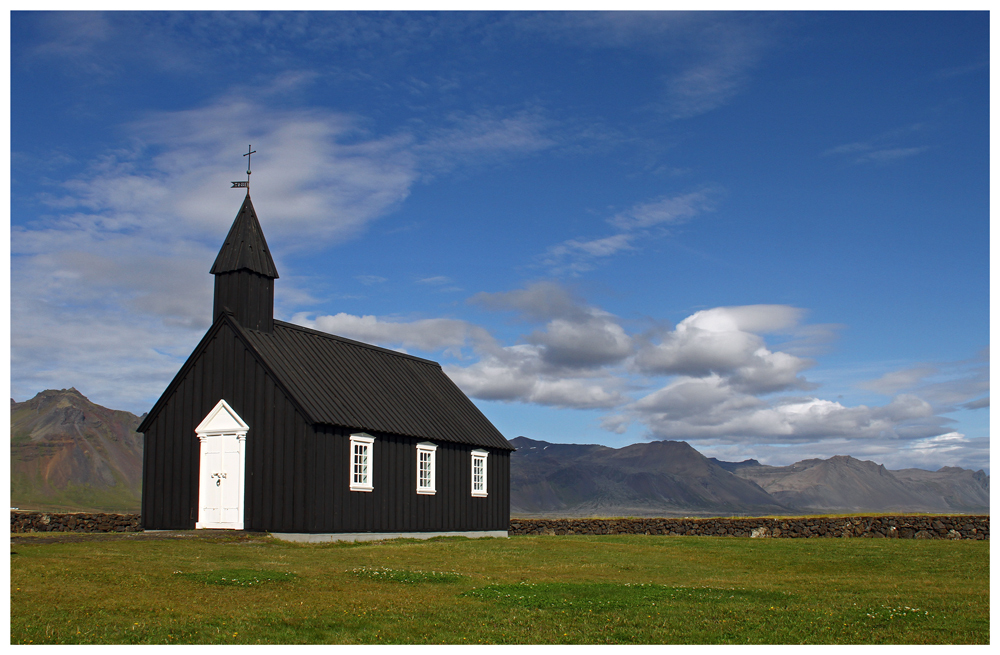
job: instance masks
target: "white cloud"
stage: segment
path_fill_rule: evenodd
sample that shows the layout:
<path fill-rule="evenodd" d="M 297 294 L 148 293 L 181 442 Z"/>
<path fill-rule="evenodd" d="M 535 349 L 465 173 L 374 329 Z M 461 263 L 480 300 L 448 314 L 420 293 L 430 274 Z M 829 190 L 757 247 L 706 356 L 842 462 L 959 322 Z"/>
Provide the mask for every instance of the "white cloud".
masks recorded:
<path fill-rule="evenodd" d="M 538 355 L 542 363 L 554 369 L 568 368 L 573 369 L 598 367 L 622 362 L 633 351 L 632 340 L 612 314 L 588 305 L 561 286 L 551 282 L 536 282 L 523 289 L 506 292 L 477 294 L 470 300 L 485 307 L 498 310 L 514 310 L 525 320 L 545 323 L 544 329 L 534 331 L 524 337 L 527 342 L 538 347 Z"/>
<path fill-rule="evenodd" d="M 859 387 L 876 391 L 885 394 L 890 395 L 904 389 L 913 387 L 926 378 L 937 372 L 937 367 L 921 366 L 890 372 L 875 380 L 860 383 Z"/>
<path fill-rule="evenodd" d="M 989 361 L 975 359 L 964 361 L 921 365 L 888 372 L 878 379 L 860 382 L 857 386 L 886 395 L 890 395 L 903 391 L 918 395 L 934 405 L 938 412 L 950 411 L 960 406 L 970 409 L 989 407 L 988 398 L 980 398 L 989 392 Z"/>
<path fill-rule="evenodd" d="M 372 275 L 358 275 L 354 278 L 364 285 L 369 286 L 386 282 L 388 279 L 380 276 Z"/>
<path fill-rule="evenodd" d="M 541 281 L 529 284 L 523 289 L 501 292 L 480 292 L 470 298 L 470 302 L 495 311 L 514 311 L 525 321 L 542 322 L 558 318 L 579 320 L 586 317 L 587 313 L 584 302 L 573 294 L 563 285 L 550 281 Z"/>
<path fill-rule="evenodd" d="M 546 324 L 545 329 L 534 332 L 527 337 L 528 342 L 541 346 L 542 350 L 541 354 L 543 361 L 553 366 L 575 368 L 601 366 L 621 362 L 632 352 L 632 340 L 610 314 L 594 309 L 584 321 L 572 321 L 564 319 L 555 319 Z"/>
<path fill-rule="evenodd" d="M 622 404 L 628 400 L 614 388 L 622 383 L 613 377 L 596 375 L 588 378 L 574 378 L 567 374 L 554 375 L 546 371 L 539 347 L 524 344 L 505 347 L 495 352 L 483 355 L 478 362 L 467 367 L 445 366 L 444 370 L 461 389 L 471 396 L 485 400 L 512 401 L 567 408 L 581 409 L 610 408 Z"/>
<path fill-rule="evenodd" d="M 451 278 L 444 276 L 431 276 L 433 277 L 424 278 L 417 280 L 418 283 L 436 286 L 447 284 L 452 282 Z"/>
<path fill-rule="evenodd" d="M 446 117 L 446 125 L 430 131 L 421 142 L 414 144 L 413 150 L 421 159 L 422 169 L 429 174 L 446 172 L 460 164 L 464 167 L 479 166 L 515 155 L 527 154 L 547 149 L 555 145 L 556 141 L 549 136 L 550 122 L 543 117 L 541 113 L 523 110 L 511 115 L 500 115 L 484 112 L 476 114 L 454 114 Z"/>
<path fill-rule="evenodd" d="M 617 213 L 606 221 L 620 231 L 616 234 L 594 239 L 570 239 L 549 248 L 541 258 L 541 263 L 555 273 L 568 273 L 575 274 L 593 269 L 596 260 L 609 257 L 636 248 L 634 242 L 664 235 L 668 226 L 681 224 L 704 212 L 714 210 L 715 199 L 722 191 L 716 188 L 706 188 L 698 191 L 671 197 L 665 196 L 649 201 L 638 203 L 626 210 Z"/>
<path fill-rule="evenodd" d="M 437 318 L 402 322 L 381 320 L 374 316 L 356 316 L 344 313 L 320 316 L 310 320 L 308 313 L 298 313 L 292 319 L 292 323 L 361 341 L 391 347 L 413 348 L 428 352 L 443 350 L 458 354 L 462 348 L 471 343 L 487 349 L 493 344 L 493 339 L 485 329 L 460 320 Z"/>
<path fill-rule="evenodd" d="M 914 156 L 929 149 L 925 145 L 918 147 L 892 148 L 873 150 L 862 155 L 856 160 L 858 163 L 869 162 L 873 162 L 882 163 Z"/>
<path fill-rule="evenodd" d="M 682 223 L 714 207 L 713 196 L 717 193 L 710 190 L 702 190 L 673 197 L 662 197 L 652 201 L 637 204 L 625 211 L 614 215 L 608 222 L 614 226 L 625 231 L 633 231 L 660 225 Z"/>
<path fill-rule="evenodd" d="M 562 271 L 576 273 L 587 271 L 593 268 L 593 260 L 597 258 L 608 257 L 633 248 L 631 243 L 636 236 L 631 234 L 618 234 L 613 236 L 590 240 L 571 239 L 549 248 L 543 259 L 543 264 L 552 268 L 556 271 Z"/>
<path fill-rule="evenodd" d="M 847 407 L 837 402 L 813 397 L 799 398 L 779 398 L 769 403 L 752 395 L 740 392 L 719 375 L 700 378 L 681 378 L 623 409 L 648 427 L 653 437 L 693 441 L 706 440 L 735 443 L 803 443 L 837 437 L 854 440 L 891 437 L 900 439 L 899 424 L 934 417 L 929 404 L 913 396 L 897 396 L 890 404 L 880 407 L 857 406 Z"/>
<path fill-rule="evenodd" d="M 700 311 L 681 321 L 674 330 L 664 335 L 659 343 L 647 343 L 638 350 L 634 362 L 636 369 L 644 374 L 697 376 L 724 375 L 732 387 L 753 394 L 773 392 L 792 388 L 806 389 L 812 386 L 798 374 L 812 366 L 814 362 L 786 353 L 769 351 L 761 334 L 791 331 L 796 327 L 803 313 L 800 309 L 779 305 L 734 306 Z"/>
<path fill-rule="evenodd" d="M 888 131 L 878 135 L 867 141 L 852 142 L 830 148 L 821 154 L 825 156 L 836 155 L 852 157 L 855 164 L 876 163 L 885 163 L 914 156 L 928 150 L 928 146 L 904 146 L 899 144 L 900 141 L 907 140 L 924 129 L 924 125 L 917 123 Z"/>

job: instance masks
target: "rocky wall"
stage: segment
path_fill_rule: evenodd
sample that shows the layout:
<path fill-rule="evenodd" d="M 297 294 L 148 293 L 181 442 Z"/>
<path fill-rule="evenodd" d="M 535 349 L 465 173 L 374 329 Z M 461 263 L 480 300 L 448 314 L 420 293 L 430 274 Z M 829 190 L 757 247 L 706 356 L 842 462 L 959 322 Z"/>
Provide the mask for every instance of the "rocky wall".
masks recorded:
<path fill-rule="evenodd" d="M 759 538 L 845 538 L 989 539 L 989 516 L 883 516 L 879 517 L 749 518 L 682 519 L 678 518 L 560 519 L 510 519 L 509 535 L 624 534 L 727 536 Z M 41 532 L 140 532 L 140 514 L 54 513 L 11 511 L 11 533 Z"/>
<path fill-rule="evenodd" d="M 140 532 L 140 514 L 73 513 L 54 513 L 11 511 L 11 533 L 45 532 Z"/>
<path fill-rule="evenodd" d="M 989 516 L 898 516 L 858 517 L 781 518 L 724 518 L 692 519 L 668 518 L 577 519 L 511 519 L 509 535 L 626 534 L 725 536 L 760 538 L 905 538 L 928 539 L 989 539 Z"/>

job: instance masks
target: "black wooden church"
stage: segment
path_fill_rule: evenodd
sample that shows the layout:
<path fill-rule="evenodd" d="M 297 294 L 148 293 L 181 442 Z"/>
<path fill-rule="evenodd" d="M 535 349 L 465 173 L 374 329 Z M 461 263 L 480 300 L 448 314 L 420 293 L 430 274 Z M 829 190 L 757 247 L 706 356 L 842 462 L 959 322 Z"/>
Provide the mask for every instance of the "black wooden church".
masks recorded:
<path fill-rule="evenodd" d="M 287 534 L 292 538 L 365 538 L 377 535 L 454 533 L 506 535 L 509 521 L 509 469 L 511 445 L 434 362 L 273 319 L 274 280 L 279 278 L 250 198 L 249 190 L 210 273 L 215 276 L 213 324 L 138 428 L 144 435 L 142 517 L 143 529 L 231 528 Z"/>

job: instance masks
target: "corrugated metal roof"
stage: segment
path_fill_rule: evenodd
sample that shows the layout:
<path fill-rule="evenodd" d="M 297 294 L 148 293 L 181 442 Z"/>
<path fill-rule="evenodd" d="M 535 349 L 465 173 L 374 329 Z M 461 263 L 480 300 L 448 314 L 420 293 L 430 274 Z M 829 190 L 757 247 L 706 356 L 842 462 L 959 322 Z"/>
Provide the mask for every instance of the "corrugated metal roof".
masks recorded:
<path fill-rule="evenodd" d="M 243 203 L 210 272 L 216 274 L 245 270 L 251 271 L 272 279 L 279 277 L 250 198 L 248 193 Z"/>
<path fill-rule="evenodd" d="M 438 363 L 275 320 L 273 333 L 243 330 L 244 334 L 314 422 L 382 432 L 509 450 L 514 450 L 502 435 L 442 370 Z"/>

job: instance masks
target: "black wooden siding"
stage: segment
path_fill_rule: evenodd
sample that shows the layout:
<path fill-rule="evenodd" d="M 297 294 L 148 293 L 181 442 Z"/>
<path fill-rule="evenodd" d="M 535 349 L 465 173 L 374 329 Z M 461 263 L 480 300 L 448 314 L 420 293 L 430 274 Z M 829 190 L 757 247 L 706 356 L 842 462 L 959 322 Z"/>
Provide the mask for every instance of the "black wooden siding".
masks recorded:
<path fill-rule="evenodd" d="M 429 440 L 438 444 L 436 459 L 437 494 L 430 496 L 416 494 L 416 444 L 424 439 L 374 432 L 374 492 L 349 491 L 349 435 L 358 429 L 309 424 L 301 411 L 225 319 L 214 325 L 179 379 L 172 384 L 145 430 L 142 520 L 145 529 L 194 529 L 198 510 L 199 443 L 194 429 L 222 398 L 249 424 L 246 446 L 245 529 L 278 532 L 360 532 L 506 530 L 509 519 L 509 450 L 488 448 L 488 498 L 471 497 L 471 451 L 478 446 Z"/>
<path fill-rule="evenodd" d="M 246 328 L 270 333 L 273 328 L 274 281 L 268 277 L 245 270 L 235 272 L 215 274 L 215 286 L 213 319 L 225 308 L 230 310 L 239 324 Z"/>
<path fill-rule="evenodd" d="M 314 510 L 308 532 L 403 532 L 507 530 L 509 521 L 509 451 L 484 448 L 490 453 L 487 459 L 488 497 L 472 497 L 471 492 L 471 452 L 481 447 L 428 440 L 437 444 L 435 477 L 436 491 L 434 495 L 416 494 L 416 444 L 426 440 L 380 433 L 369 433 L 376 439 L 373 448 L 373 492 L 349 491 L 351 457 L 349 436 L 354 430 L 322 425 L 317 435 L 315 457 L 312 462 L 315 497 L 311 503 Z"/>

